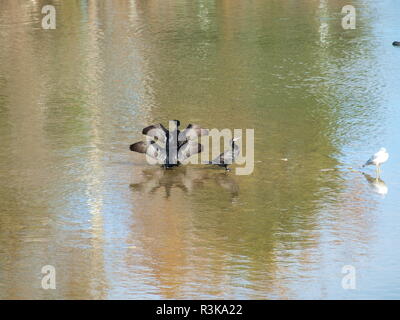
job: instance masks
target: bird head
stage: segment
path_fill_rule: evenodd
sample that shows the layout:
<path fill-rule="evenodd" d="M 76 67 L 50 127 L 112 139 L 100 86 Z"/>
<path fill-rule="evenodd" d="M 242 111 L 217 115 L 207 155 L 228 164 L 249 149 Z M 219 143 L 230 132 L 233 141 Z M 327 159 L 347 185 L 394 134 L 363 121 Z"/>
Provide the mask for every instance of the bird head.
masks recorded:
<path fill-rule="evenodd" d="M 178 120 L 173 120 L 169 121 L 169 131 L 172 132 L 176 130 L 178 130 L 178 129 L 180 125 L 180 121 Z"/>

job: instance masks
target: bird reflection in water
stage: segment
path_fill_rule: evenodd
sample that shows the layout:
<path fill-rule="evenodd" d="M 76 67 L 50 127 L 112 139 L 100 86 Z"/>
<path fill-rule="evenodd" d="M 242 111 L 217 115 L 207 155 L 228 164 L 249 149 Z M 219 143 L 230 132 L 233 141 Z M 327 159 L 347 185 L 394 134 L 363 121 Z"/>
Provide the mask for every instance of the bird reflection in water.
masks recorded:
<path fill-rule="evenodd" d="M 381 179 L 377 177 L 375 178 L 368 174 L 364 173 L 363 174 L 372 190 L 376 193 L 383 196 L 384 197 L 388 192 L 388 188 L 384 181 Z"/>
<path fill-rule="evenodd" d="M 158 168 L 153 168 L 151 169 L 144 169 L 142 173 L 144 181 L 137 183 L 133 183 L 129 186 L 133 191 L 142 192 L 142 193 L 151 194 L 158 192 L 158 190 L 163 188 L 165 191 L 165 197 L 169 198 L 173 189 L 181 189 L 186 194 L 191 194 L 195 188 L 200 188 L 204 186 L 206 182 L 211 181 L 215 182 L 216 185 L 228 192 L 233 200 L 239 196 L 239 187 L 233 178 L 224 172 L 213 172 L 209 170 L 185 168 L 182 170 L 161 170 Z"/>

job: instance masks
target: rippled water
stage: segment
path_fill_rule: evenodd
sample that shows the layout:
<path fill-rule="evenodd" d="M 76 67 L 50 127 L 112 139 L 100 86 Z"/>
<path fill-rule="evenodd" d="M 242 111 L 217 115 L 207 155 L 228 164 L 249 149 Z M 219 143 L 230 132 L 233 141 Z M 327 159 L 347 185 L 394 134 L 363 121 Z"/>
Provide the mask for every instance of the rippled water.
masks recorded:
<path fill-rule="evenodd" d="M 399 202 L 400 155 L 398 139 L 400 135 L 400 50 L 391 46 L 392 41 L 400 39 L 400 4 L 393 1 L 347 1 L 358 9 L 356 30 L 342 30 L 341 1 L 280 1 L 276 0 L 230 1 L 154 1 L 50 1 L 57 9 L 57 29 L 43 31 L 41 7 L 49 1 L 25 1 L 1 0 L 0 5 L 0 236 L 0 298 L 116 299 L 121 298 L 242 298 L 246 299 L 297 298 L 400 298 L 400 231 Z M 202 166 L 181 167 L 167 172 L 147 164 L 143 156 L 129 151 L 129 144 L 142 139 L 141 130 L 146 125 L 178 118 L 183 124 L 194 122 L 208 128 L 255 128 L 255 168 L 252 175 L 241 176 Z M 360 173 L 360 165 L 383 145 L 388 149 L 391 159 L 383 166 L 382 181 L 375 181 L 373 167 Z M 41 267 L 52 264 L 56 269 L 57 290 L 41 289 Z M 356 271 L 357 290 L 344 290 L 341 284 L 344 265 L 353 265 Z"/>

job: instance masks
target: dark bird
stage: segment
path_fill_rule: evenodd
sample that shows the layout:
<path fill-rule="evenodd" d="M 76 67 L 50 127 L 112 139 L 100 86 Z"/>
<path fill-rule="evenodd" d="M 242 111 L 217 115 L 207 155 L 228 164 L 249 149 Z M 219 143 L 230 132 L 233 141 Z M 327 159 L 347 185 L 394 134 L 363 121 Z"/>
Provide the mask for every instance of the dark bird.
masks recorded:
<path fill-rule="evenodd" d="M 391 44 L 394 46 L 400 46 L 400 41 L 395 41 Z"/>
<path fill-rule="evenodd" d="M 145 142 L 141 141 L 130 145 L 130 150 L 140 153 L 144 153 L 156 160 L 165 168 L 169 168 L 180 165 L 180 164 L 193 155 L 199 153 L 203 150 L 203 146 L 195 141 L 194 140 L 200 136 L 204 135 L 208 135 L 208 130 L 202 128 L 194 124 L 189 124 L 187 128 L 182 131 L 179 130 L 180 122 L 179 120 L 170 121 L 169 131 L 161 124 L 151 125 L 143 129 L 142 133 L 147 136 L 152 138 L 153 140 Z"/>
<path fill-rule="evenodd" d="M 238 137 L 231 140 L 230 143 L 231 148 L 230 149 L 225 151 L 213 160 L 206 163 L 207 164 L 217 165 L 225 168 L 227 172 L 231 170 L 228 167 L 228 165 L 233 163 L 240 153 L 239 146 L 235 144 L 235 140 L 236 141 L 240 139 L 240 137 Z"/>

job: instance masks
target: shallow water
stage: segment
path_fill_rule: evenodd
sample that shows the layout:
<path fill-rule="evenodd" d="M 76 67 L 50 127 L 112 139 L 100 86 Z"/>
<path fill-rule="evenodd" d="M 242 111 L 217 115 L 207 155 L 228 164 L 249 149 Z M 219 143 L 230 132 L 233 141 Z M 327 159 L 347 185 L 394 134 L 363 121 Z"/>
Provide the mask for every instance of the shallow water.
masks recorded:
<path fill-rule="evenodd" d="M 52 1 L 57 11 L 57 29 L 43 31 L 41 7 L 49 1 L 25 1 L 1 0 L 0 5 L 0 266 L 0 298 L 23 299 L 213 298 L 254 299 L 288 298 L 349 299 L 400 298 L 400 228 L 399 203 L 400 153 L 399 148 L 400 50 L 391 46 L 392 41 L 400 39 L 400 4 L 393 1 L 347 1 L 358 9 L 356 30 L 343 30 L 341 26 L 341 3 L 332 1 L 280 1 L 276 0 L 230 1 Z M 142 138 L 141 129 L 147 125 L 178 118 L 184 123 L 195 122 L 207 128 L 255 128 L 255 168 L 252 175 L 242 176 L 203 166 L 187 166 L 168 171 L 147 164 L 143 155 L 130 153 L 128 145 Z M 388 149 L 391 159 L 383 166 L 382 181 L 375 182 L 373 168 L 366 169 L 367 177 L 360 172 L 360 165 L 383 145 Z M 56 290 L 41 289 L 41 267 L 52 264 L 56 269 Z M 344 290 L 341 285 L 344 265 L 354 266 L 356 273 L 356 290 Z"/>

